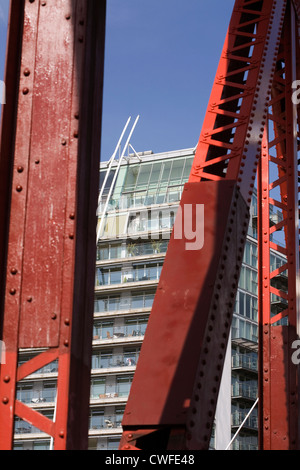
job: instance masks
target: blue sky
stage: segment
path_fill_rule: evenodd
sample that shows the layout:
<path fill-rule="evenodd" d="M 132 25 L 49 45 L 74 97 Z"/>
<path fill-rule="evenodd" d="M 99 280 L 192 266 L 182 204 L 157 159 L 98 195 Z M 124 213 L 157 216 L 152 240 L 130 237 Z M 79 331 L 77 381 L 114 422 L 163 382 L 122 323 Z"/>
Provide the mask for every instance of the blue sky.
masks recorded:
<path fill-rule="evenodd" d="M 107 0 L 106 46 L 104 87 L 104 102 L 102 142 L 102 160 L 109 158 L 113 151 L 128 117 L 132 115 L 132 121 L 139 114 L 140 118 L 131 140 L 133 146 L 136 151 L 152 150 L 158 152 L 192 147 L 196 145 L 200 134 L 204 115 L 235 0 Z"/>
<path fill-rule="evenodd" d="M 131 140 L 132 145 L 136 151 L 152 150 L 158 152 L 194 147 L 198 141 L 209 96 L 235 0 L 107 0 L 106 38 L 101 161 L 108 160 L 113 152 L 128 117 L 132 117 L 132 124 L 138 114 L 140 118 Z M 3 73 L 6 39 L 6 22 L 9 0 L 0 0 L 0 78 L 3 79 Z"/>

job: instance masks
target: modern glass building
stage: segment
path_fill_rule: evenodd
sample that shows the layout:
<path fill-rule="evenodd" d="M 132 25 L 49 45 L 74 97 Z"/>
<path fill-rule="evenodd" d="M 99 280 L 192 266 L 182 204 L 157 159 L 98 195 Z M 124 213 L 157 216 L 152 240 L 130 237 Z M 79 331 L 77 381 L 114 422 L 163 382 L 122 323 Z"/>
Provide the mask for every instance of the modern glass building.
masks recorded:
<path fill-rule="evenodd" d="M 100 193 L 98 213 L 98 232 L 97 259 L 95 271 L 95 292 L 89 438 L 89 449 L 106 450 L 117 449 L 122 431 L 121 422 L 140 351 L 165 255 L 184 184 L 188 179 L 194 155 L 194 149 L 176 151 L 156 154 L 149 152 L 129 155 L 120 162 L 105 162 L 100 164 Z M 230 449 L 257 449 L 258 439 L 257 412 L 255 408 L 240 431 L 240 425 L 257 399 L 258 360 L 257 356 L 258 328 L 256 210 L 255 194 L 251 210 L 251 218 L 236 302 L 231 334 L 211 444 L 212 448 L 221 449 L 226 447 L 239 429 Z M 18 386 L 18 398 L 52 418 L 55 414 L 57 364 L 53 363 L 29 377 Z M 52 444 L 50 438 L 28 424 L 19 420 L 15 424 L 15 449 L 50 449 Z M 284 258 L 275 252 L 271 261 L 277 266 L 283 264 Z M 21 362 L 38 351 L 22 351 L 19 358 Z M 274 312 L 284 308 L 274 297 L 273 304 Z M 286 280 L 283 272 L 280 282 L 283 289 Z M 275 218 L 279 214 L 270 214 Z"/>

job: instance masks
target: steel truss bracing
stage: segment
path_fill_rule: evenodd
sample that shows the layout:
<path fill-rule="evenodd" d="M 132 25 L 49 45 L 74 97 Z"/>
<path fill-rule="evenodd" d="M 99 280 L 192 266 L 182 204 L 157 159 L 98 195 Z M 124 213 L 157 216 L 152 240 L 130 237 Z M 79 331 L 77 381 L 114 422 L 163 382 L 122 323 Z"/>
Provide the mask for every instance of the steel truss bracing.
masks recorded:
<path fill-rule="evenodd" d="M 288 5 L 279 46 L 268 109 L 268 116 L 262 144 L 262 152 L 258 175 L 259 183 L 258 203 L 259 269 L 259 306 L 261 326 L 260 337 L 260 393 L 261 397 L 260 410 L 261 447 L 265 449 L 299 449 L 298 422 L 298 367 L 292 359 L 293 343 L 299 336 L 299 225 L 298 202 L 298 108 L 293 95 L 293 84 L 296 80 L 299 49 L 295 11 Z M 272 254 L 275 250 L 283 255 L 285 260 L 278 266 L 271 262 Z M 276 208 L 277 214 L 275 218 L 270 217 L 271 208 Z"/>
<path fill-rule="evenodd" d="M 0 369 L 0 449 L 11 449 L 13 445 L 14 419 L 23 419 L 48 435 L 54 441 L 54 449 L 83 449 L 87 447 L 91 343 L 92 330 L 95 247 L 95 217 L 97 205 L 102 96 L 105 19 L 105 1 L 63 0 L 45 2 L 27 1 L 11 2 L 6 70 L 7 104 L 4 108 L 1 137 L 0 169 L 5 191 L 0 203 L 1 231 L 1 274 L 1 302 L 2 338 L 6 348 L 6 359 Z M 19 400 L 16 391 L 22 380 L 54 361 L 58 361 L 57 389 L 54 420 Z M 32 358 L 23 363 L 20 359 L 21 351 L 34 352 Z"/>
<path fill-rule="evenodd" d="M 199 252 L 185 250 L 186 239 L 178 240 L 173 234 L 170 242 L 123 420 L 123 435 L 119 449 L 208 449 L 214 418 L 220 383 L 249 220 L 249 210 L 259 164 L 258 193 L 260 269 L 261 375 L 260 388 L 261 448 L 299 448 L 297 425 L 298 417 L 297 366 L 290 361 L 291 341 L 298 336 L 297 325 L 299 313 L 297 285 L 299 248 L 297 147 L 297 110 L 292 100 L 292 83 L 299 65 L 298 2 L 279 0 L 236 0 L 207 109 L 189 180 L 184 189 L 181 204 L 181 214 L 186 204 L 204 204 L 204 246 Z M 282 267 L 270 271 L 270 252 L 277 248 L 288 259 Z M 285 310 L 271 316 L 270 293 L 288 302 Z M 270 226 L 269 203 L 282 210 L 282 220 Z M 288 292 L 274 282 L 284 270 L 288 270 Z M 283 227 L 285 248 L 281 248 L 271 235 Z M 277 167 L 277 177 L 273 181 L 268 178 L 270 161 Z M 276 186 L 281 190 L 276 200 L 269 195 Z M 286 318 L 287 326 L 282 325 L 283 318 Z"/>

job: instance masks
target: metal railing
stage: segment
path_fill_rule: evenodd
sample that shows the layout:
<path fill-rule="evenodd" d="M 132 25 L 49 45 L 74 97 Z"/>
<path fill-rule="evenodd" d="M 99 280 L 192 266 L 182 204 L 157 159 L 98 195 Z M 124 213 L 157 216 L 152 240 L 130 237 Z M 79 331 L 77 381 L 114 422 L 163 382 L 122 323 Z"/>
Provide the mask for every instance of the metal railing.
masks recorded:
<path fill-rule="evenodd" d="M 246 354 L 236 354 L 232 356 L 232 368 L 241 368 L 250 370 L 256 372 L 258 371 L 258 362 L 257 358 L 252 357 Z"/>

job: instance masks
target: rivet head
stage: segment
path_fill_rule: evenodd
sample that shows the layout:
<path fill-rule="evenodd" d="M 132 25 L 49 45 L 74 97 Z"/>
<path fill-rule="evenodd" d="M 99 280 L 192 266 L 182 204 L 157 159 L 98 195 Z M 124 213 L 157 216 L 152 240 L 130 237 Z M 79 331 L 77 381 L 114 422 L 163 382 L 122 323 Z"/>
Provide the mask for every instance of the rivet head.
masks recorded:
<path fill-rule="evenodd" d="M 67 348 L 69 345 L 69 341 L 67 339 L 64 341 L 64 344 Z"/>
<path fill-rule="evenodd" d="M 75 218 L 75 213 L 70 213 L 70 216 L 69 216 L 71 220 L 74 220 Z"/>
<path fill-rule="evenodd" d="M 5 404 L 8 404 L 9 400 L 8 397 L 3 397 L 2 401 L 4 405 Z"/>
<path fill-rule="evenodd" d="M 57 317 L 56 313 L 53 312 L 51 315 L 51 319 L 55 320 Z"/>
<path fill-rule="evenodd" d="M 10 292 L 11 295 L 15 295 L 16 293 L 16 289 L 15 288 L 11 288 L 9 292 Z"/>
<path fill-rule="evenodd" d="M 24 171 L 24 167 L 22 166 L 18 166 L 17 169 L 18 173 L 22 173 Z"/>
<path fill-rule="evenodd" d="M 25 68 L 24 71 L 24 76 L 29 76 L 30 74 L 30 70 L 27 68 Z"/>
<path fill-rule="evenodd" d="M 62 438 L 64 438 L 64 431 L 61 430 L 59 433 L 59 437 Z"/>
<path fill-rule="evenodd" d="M 18 272 L 16 268 L 11 268 L 11 274 L 15 275 L 16 273 L 17 275 L 17 271 Z"/>
<path fill-rule="evenodd" d="M 3 380 L 5 383 L 9 383 L 10 381 L 10 376 L 6 375 L 3 379 Z"/>
<path fill-rule="evenodd" d="M 23 188 L 22 187 L 21 185 L 17 185 L 16 187 L 16 191 L 19 192 L 21 192 Z"/>
<path fill-rule="evenodd" d="M 22 91 L 23 95 L 27 95 L 29 92 L 29 88 L 28 87 L 24 87 Z"/>

